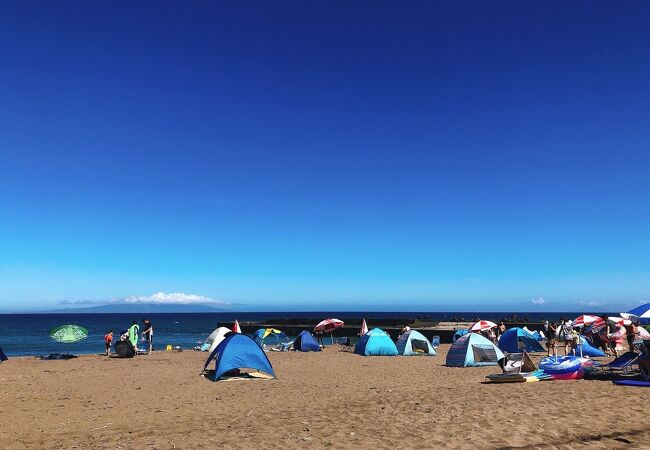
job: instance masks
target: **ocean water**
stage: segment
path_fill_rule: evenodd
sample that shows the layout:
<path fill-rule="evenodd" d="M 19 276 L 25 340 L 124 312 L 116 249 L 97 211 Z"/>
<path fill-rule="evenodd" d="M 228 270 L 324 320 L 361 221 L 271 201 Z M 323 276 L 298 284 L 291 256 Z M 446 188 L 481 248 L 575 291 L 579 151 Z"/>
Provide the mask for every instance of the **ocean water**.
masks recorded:
<path fill-rule="evenodd" d="M 142 314 L 0 314 L 0 345 L 8 356 L 29 355 L 42 355 L 56 352 L 80 354 L 102 353 L 104 349 L 103 336 L 112 329 L 117 340 L 120 330 L 127 329 L 134 319 L 141 325 Z M 377 312 L 373 313 L 355 312 L 262 312 L 258 313 L 182 313 L 146 314 L 147 318 L 152 321 L 154 328 L 154 347 L 160 351 L 168 344 L 177 345 L 184 349 L 191 349 L 205 340 L 209 333 L 219 326 L 230 326 L 234 320 L 267 323 L 279 319 L 304 318 L 315 324 L 326 317 L 336 317 L 343 320 L 367 318 L 372 328 L 373 320 L 378 323 L 383 319 L 416 318 L 424 318 L 434 321 L 466 320 L 470 321 L 477 317 L 483 319 L 497 321 L 513 315 L 509 313 L 488 313 L 466 312 L 459 313 L 421 312 Z M 54 341 L 49 336 L 51 329 L 63 324 L 77 324 L 88 329 L 88 338 L 75 343 L 65 344 Z M 580 313 L 518 313 L 517 317 L 521 320 L 536 322 L 546 319 L 555 320 L 562 316 L 576 318 Z"/>

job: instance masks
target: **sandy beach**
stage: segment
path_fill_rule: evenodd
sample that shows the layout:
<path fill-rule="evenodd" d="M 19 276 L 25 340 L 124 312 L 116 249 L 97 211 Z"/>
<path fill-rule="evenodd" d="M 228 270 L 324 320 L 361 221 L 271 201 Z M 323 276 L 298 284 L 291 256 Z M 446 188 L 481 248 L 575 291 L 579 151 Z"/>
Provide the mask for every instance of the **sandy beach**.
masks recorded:
<path fill-rule="evenodd" d="M 293 448 L 510 448 L 650 448 L 650 390 L 618 386 L 602 381 L 562 381 L 498 385 L 482 384 L 484 375 L 496 372 L 495 368 L 448 368 L 444 366 L 447 347 L 443 345 L 438 357 L 363 357 L 330 348 L 321 353 L 269 353 L 279 379 L 270 381 L 238 381 L 212 382 L 198 375 L 208 354 L 197 352 L 159 352 L 129 360 L 90 355 L 67 361 L 41 361 L 31 357 L 14 358 L 1 365 L 0 447 L 9 449 L 28 448 L 254 448 L 288 447 Z"/>

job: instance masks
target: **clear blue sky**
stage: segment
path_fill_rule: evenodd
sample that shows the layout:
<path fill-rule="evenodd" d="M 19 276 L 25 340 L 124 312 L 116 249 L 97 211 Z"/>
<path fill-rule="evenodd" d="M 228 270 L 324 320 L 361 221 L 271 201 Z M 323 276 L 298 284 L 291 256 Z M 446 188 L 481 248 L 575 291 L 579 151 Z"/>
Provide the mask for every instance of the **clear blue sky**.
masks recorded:
<path fill-rule="evenodd" d="M 607 310 L 629 309 L 650 296 L 650 2 L 389 2 L 335 2 L 58 2 L 4 1 L 0 11 L 0 310 L 29 310 L 76 302 L 180 292 L 225 301 L 238 309 Z"/>

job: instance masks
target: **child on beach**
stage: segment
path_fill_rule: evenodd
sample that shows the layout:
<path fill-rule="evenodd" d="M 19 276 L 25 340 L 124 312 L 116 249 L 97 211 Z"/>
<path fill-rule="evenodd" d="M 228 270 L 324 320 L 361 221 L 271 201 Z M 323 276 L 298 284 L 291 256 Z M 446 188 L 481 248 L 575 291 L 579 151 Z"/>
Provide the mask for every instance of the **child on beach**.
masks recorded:
<path fill-rule="evenodd" d="M 113 338 L 113 330 L 109 330 L 107 334 L 104 336 L 105 346 L 105 353 L 108 357 L 110 353 L 110 349 Z"/>
<path fill-rule="evenodd" d="M 578 346 L 581 344 L 580 339 L 581 339 L 580 335 L 577 330 L 574 329 L 573 331 L 571 343 L 571 352 L 574 356 L 578 354 Z"/>

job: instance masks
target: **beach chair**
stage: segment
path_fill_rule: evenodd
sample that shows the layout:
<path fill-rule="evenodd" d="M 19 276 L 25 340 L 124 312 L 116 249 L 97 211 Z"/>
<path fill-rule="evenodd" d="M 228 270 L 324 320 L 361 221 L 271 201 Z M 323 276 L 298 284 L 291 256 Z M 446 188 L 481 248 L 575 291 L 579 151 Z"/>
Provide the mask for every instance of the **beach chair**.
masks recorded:
<path fill-rule="evenodd" d="M 634 352 L 628 351 L 605 366 L 612 373 L 616 370 L 622 371 L 624 375 L 628 374 L 634 364 L 638 364 L 639 354 Z"/>
<path fill-rule="evenodd" d="M 440 336 L 436 335 L 434 335 L 431 344 L 433 348 L 435 348 L 439 347 L 440 343 Z"/>
<path fill-rule="evenodd" d="M 292 347 L 294 343 L 294 341 L 290 341 L 292 342 L 288 342 L 280 344 L 280 347 L 281 351 L 285 352 L 290 350 Z"/>
<path fill-rule="evenodd" d="M 536 372 L 537 367 L 532 360 L 526 351 L 523 352 L 506 354 L 504 358 L 499 359 L 498 363 L 504 373 L 510 374 L 527 373 Z"/>
<path fill-rule="evenodd" d="M 280 343 L 275 346 L 270 348 L 269 350 L 275 352 L 288 352 L 291 348 L 293 345 L 294 341 L 290 341 L 292 342 L 288 342 Z"/>

